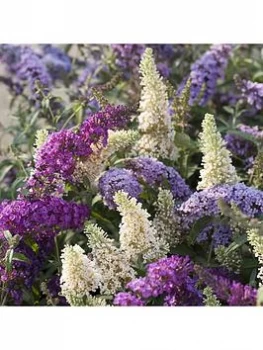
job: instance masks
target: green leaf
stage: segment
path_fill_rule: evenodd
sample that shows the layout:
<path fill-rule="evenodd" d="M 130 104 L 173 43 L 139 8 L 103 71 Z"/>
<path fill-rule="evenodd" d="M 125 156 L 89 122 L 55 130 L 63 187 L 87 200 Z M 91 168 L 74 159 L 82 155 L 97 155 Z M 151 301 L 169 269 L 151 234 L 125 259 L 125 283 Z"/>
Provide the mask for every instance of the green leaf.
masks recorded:
<path fill-rule="evenodd" d="M 247 242 L 247 235 L 245 234 L 243 235 L 242 235 L 236 238 L 234 242 L 230 244 L 228 248 L 226 249 L 225 253 L 228 254 L 233 251 L 237 249 Z"/>
<path fill-rule="evenodd" d="M 6 230 L 4 230 L 3 233 L 5 238 L 10 245 L 12 242 L 13 237 L 10 231 Z"/>
<path fill-rule="evenodd" d="M 6 266 L 7 272 L 10 272 L 12 269 L 12 263 L 14 251 L 13 249 L 9 249 L 6 254 Z"/>
<path fill-rule="evenodd" d="M 24 254 L 20 253 L 14 253 L 13 256 L 13 260 L 23 262 L 29 263 L 30 261 Z"/>
<path fill-rule="evenodd" d="M 228 106 L 224 106 L 223 109 L 228 113 L 231 115 L 235 114 L 234 113 L 234 108 Z"/>

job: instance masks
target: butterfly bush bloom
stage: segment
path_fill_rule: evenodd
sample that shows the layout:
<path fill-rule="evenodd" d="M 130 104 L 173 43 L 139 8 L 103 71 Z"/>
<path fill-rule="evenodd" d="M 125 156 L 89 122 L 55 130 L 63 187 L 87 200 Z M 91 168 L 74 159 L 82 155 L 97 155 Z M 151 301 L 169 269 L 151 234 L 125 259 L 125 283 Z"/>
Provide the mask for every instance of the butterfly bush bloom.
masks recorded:
<path fill-rule="evenodd" d="M 46 66 L 50 74 L 54 80 L 64 76 L 64 74 L 68 74 L 71 70 L 71 61 L 69 57 L 63 50 L 59 48 L 54 46 L 55 45 L 45 44 L 47 45 L 42 45 L 43 55 L 42 60 Z"/>
<path fill-rule="evenodd" d="M 223 199 L 226 203 L 231 204 L 231 202 L 235 203 L 243 213 L 251 217 L 255 217 L 263 213 L 263 192 L 253 187 L 249 187 L 241 183 L 234 185 L 220 185 L 192 194 L 187 201 L 181 204 L 180 210 L 185 216 L 185 220 L 189 222 L 193 222 L 205 216 L 216 216 L 220 213 L 217 203 L 219 199 Z"/>
<path fill-rule="evenodd" d="M 209 224 L 200 232 L 196 240 L 199 244 L 206 241 L 210 238 L 212 238 L 212 243 L 214 248 L 218 247 L 219 246 L 225 246 L 229 244 L 233 235 L 232 229 L 227 225 L 219 224 Z"/>
<path fill-rule="evenodd" d="M 254 254 L 258 259 L 259 265 L 260 265 L 257 277 L 260 281 L 260 285 L 263 285 L 263 237 L 259 232 L 257 229 L 250 229 L 249 231 L 248 229 L 247 236 L 248 240 L 251 245 L 253 249 Z"/>
<path fill-rule="evenodd" d="M 38 81 L 41 85 L 45 94 L 51 87 L 52 80 L 50 75 L 45 65 L 42 61 L 38 54 L 35 53 L 31 48 L 27 46 L 5 45 L 1 45 L 0 50 L 0 58 L 6 65 L 10 73 L 15 74 L 15 83 L 19 83 L 21 84 L 24 80 L 28 84 L 33 98 L 36 98 L 36 82 Z M 23 89 L 21 85 L 21 92 Z"/>
<path fill-rule="evenodd" d="M 54 247 L 54 237 L 60 230 L 73 229 L 78 229 L 82 227 L 89 214 L 89 210 L 86 206 L 77 204 L 72 202 L 67 202 L 61 199 L 51 197 L 44 200 L 35 200 L 31 201 L 25 200 L 5 201 L 0 204 L 0 233 L 7 230 L 18 238 L 18 244 L 15 249 L 15 253 L 22 253 L 28 260 L 28 262 L 18 261 L 14 261 L 11 273 L 7 272 L 3 265 L 0 263 L 0 279 L 7 281 L 7 289 L 12 297 L 18 305 L 21 301 L 22 295 L 22 287 L 30 288 L 42 267 L 48 255 Z M 34 243 L 34 249 L 28 245 L 28 241 Z M 3 241 L 3 234 L 0 234 L 0 240 Z"/>
<path fill-rule="evenodd" d="M 218 200 L 222 198 L 227 204 L 235 203 L 242 212 L 250 217 L 256 217 L 263 213 L 263 192 L 252 187 L 248 187 L 241 183 L 234 185 L 221 185 L 198 192 L 196 192 L 186 201 L 181 205 L 178 211 L 178 215 L 181 215 L 183 226 L 188 229 L 198 220 L 205 217 L 215 217 L 221 214 L 218 205 Z M 232 235 L 232 231 L 229 226 L 223 225 L 209 225 L 201 231 L 198 237 L 198 241 L 201 242 L 208 238 L 208 235 L 212 235 L 213 243 L 216 248 L 219 245 L 225 245 L 230 242 Z"/>
<path fill-rule="evenodd" d="M 247 103 L 252 106 L 257 110 L 261 110 L 263 106 L 263 84 L 261 83 L 254 82 L 247 80 L 241 80 L 238 87 L 239 87 L 242 93 L 242 96 Z"/>
<path fill-rule="evenodd" d="M 145 261 L 150 261 L 162 256 L 166 255 L 168 248 L 164 241 L 158 237 L 158 234 L 149 218 L 150 216 L 147 211 L 142 208 L 142 204 L 137 202 L 135 198 L 131 198 L 128 194 L 122 191 L 118 191 L 114 196 L 114 200 L 117 205 L 117 210 L 121 213 L 122 219 L 119 232 L 120 236 L 120 247 L 124 250 L 131 261 L 136 262 L 141 258 Z"/>
<path fill-rule="evenodd" d="M 129 110 L 123 106 L 114 106 L 108 105 L 100 112 L 95 113 L 89 116 L 81 125 L 77 133 L 70 130 L 63 130 L 50 134 L 46 141 L 37 151 L 35 158 L 35 164 L 34 171 L 27 183 L 30 193 L 34 195 L 41 196 L 47 191 L 48 193 L 53 191 L 61 186 L 61 182 L 66 181 L 74 183 L 81 180 L 79 177 L 81 173 L 83 174 L 83 178 L 91 173 L 92 177 L 89 182 L 94 181 L 94 175 L 92 169 L 93 167 L 89 160 L 95 161 L 94 157 L 98 157 L 98 172 L 101 168 L 100 165 L 103 160 L 99 156 L 107 144 L 108 136 L 108 131 L 120 127 L 124 127 L 128 121 Z M 79 170 L 80 174 L 76 175 Z"/>
<path fill-rule="evenodd" d="M 257 290 L 248 285 L 244 285 L 239 282 L 230 279 L 217 273 L 213 273 L 213 269 L 204 269 L 200 267 L 196 267 L 195 269 L 201 281 L 202 281 L 213 290 L 214 294 L 218 298 L 220 302 L 224 302 L 226 305 L 233 306 L 255 306 L 256 302 Z"/>
<path fill-rule="evenodd" d="M 169 246 L 174 246 L 179 243 L 181 238 L 181 234 L 179 230 L 179 224 L 178 219 L 175 213 L 175 204 L 172 193 L 168 190 L 162 189 L 160 187 L 159 191 L 157 201 L 155 205 L 157 209 L 156 208 L 156 213 L 153 222 L 154 227 L 160 236 L 163 237 Z"/>
<path fill-rule="evenodd" d="M 202 125 L 203 130 L 200 136 L 200 147 L 203 154 L 202 162 L 203 168 L 200 173 L 201 180 L 198 184 L 197 189 L 203 189 L 211 187 L 215 185 L 222 184 L 236 184 L 239 180 L 234 167 L 231 162 L 230 153 L 226 148 L 225 143 L 217 129 L 214 117 L 210 114 L 206 114 L 204 119 Z"/>
<path fill-rule="evenodd" d="M 20 54 L 20 58 L 19 62 L 15 65 L 16 75 L 20 80 L 25 81 L 29 84 L 30 89 L 33 96 L 35 96 L 36 88 L 36 82 L 39 81 L 41 85 L 44 89 L 44 92 L 48 90 L 51 86 L 52 80 L 50 76 L 46 67 L 39 56 L 29 47 L 22 47 Z"/>
<path fill-rule="evenodd" d="M 114 196 L 117 191 L 123 191 L 129 194 L 129 196 L 138 199 L 143 189 L 141 185 L 133 175 L 131 171 L 124 169 L 116 168 L 112 168 L 105 172 L 100 178 L 98 184 L 99 191 L 102 197 L 105 204 L 111 209 L 116 209 L 116 204 L 114 200 Z"/>
<path fill-rule="evenodd" d="M 88 244 L 91 249 L 91 253 L 96 267 L 100 272 L 101 276 L 101 292 L 107 294 L 115 294 L 119 290 L 126 285 L 126 283 L 135 277 L 135 273 L 129 263 L 129 260 L 125 252 L 120 249 L 116 247 L 113 240 L 107 237 L 106 233 L 99 227 L 96 224 L 88 223 L 85 226 L 85 231 L 87 235 L 88 239 Z"/>
<path fill-rule="evenodd" d="M 139 124 L 139 130 L 142 134 L 142 135 L 136 147 L 140 155 L 148 155 L 159 158 L 167 158 L 173 160 L 176 158 L 177 153 L 174 142 L 174 131 L 172 127 L 171 117 L 168 112 L 168 96 L 166 87 L 155 66 L 152 49 L 147 48 L 144 53 L 140 64 L 141 82 L 142 88 L 140 104 L 139 110 L 140 114 L 138 118 Z"/>
<path fill-rule="evenodd" d="M 94 262 L 88 258 L 84 251 L 81 247 L 77 245 L 71 246 L 67 245 L 63 250 L 61 255 L 62 267 L 62 272 L 60 281 L 62 294 L 70 305 L 84 305 L 84 299 L 90 295 L 90 292 L 95 292 L 100 285 L 101 277 L 95 266 Z"/>
<path fill-rule="evenodd" d="M 166 166 L 166 165 L 152 157 L 145 157 L 141 156 L 133 159 L 125 160 L 125 166 L 133 171 L 135 177 L 140 181 L 144 181 L 147 185 L 152 186 L 158 186 L 165 185 L 165 182 L 167 182 L 172 194 L 175 200 L 185 200 L 189 197 L 191 193 L 190 189 L 184 180 L 174 168 Z"/>
<path fill-rule="evenodd" d="M 204 106 L 215 93 L 216 91 L 217 81 L 220 79 L 224 79 L 224 75 L 232 49 L 232 45 L 214 45 L 199 58 L 191 67 L 191 71 L 189 76 L 192 82 L 191 85 L 191 90 L 190 105 L 193 105 L 197 100 L 199 103 L 199 105 Z M 181 93 L 182 90 L 187 80 L 187 78 L 181 85 L 178 92 Z"/>
<path fill-rule="evenodd" d="M 202 296 L 196 287 L 196 278 L 192 277 L 194 270 L 194 266 L 188 257 L 182 257 L 174 255 L 168 258 L 163 258 L 147 266 L 147 272 L 146 276 L 133 280 L 127 284 L 126 288 L 130 291 L 124 294 L 120 293 L 115 296 L 114 305 L 124 306 L 137 305 L 139 299 L 143 304 L 147 304 L 156 298 L 161 298 L 162 305 L 171 306 L 202 305 Z"/>

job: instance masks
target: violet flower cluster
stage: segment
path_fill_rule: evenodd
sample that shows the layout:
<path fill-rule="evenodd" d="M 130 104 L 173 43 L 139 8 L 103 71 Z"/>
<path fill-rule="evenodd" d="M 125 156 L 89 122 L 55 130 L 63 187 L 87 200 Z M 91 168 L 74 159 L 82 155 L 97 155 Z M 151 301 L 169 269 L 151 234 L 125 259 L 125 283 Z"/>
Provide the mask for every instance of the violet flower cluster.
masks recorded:
<path fill-rule="evenodd" d="M 189 257 L 182 257 L 174 255 L 168 258 L 163 258 L 147 266 L 147 272 L 145 277 L 138 278 L 128 283 L 126 287 L 129 291 L 126 293 L 118 293 L 115 297 L 113 305 L 126 306 L 151 305 L 152 300 L 160 299 L 160 305 L 173 306 L 202 305 L 202 294 L 196 287 L 197 280 L 193 276 L 194 266 Z"/>
<path fill-rule="evenodd" d="M 242 283 L 238 282 L 218 273 L 218 271 L 214 272 L 213 269 L 204 269 L 200 267 L 196 267 L 196 271 L 200 279 L 200 281 L 204 282 L 207 286 L 211 287 L 214 293 L 220 301 L 224 303 L 224 305 L 235 306 L 255 306 L 256 304 L 257 290 L 249 285 L 243 285 Z"/>
<path fill-rule="evenodd" d="M 43 56 L 42 60 L 46 66 L 53 80 L 55 80 L 70 72 L 72 68 L 71 63 L 71 61 L 68 55 L 63 51 L 59 48 L 53 45 L 47 44 L 42 46 L 43 54 Z"/>
<path fill-rule="evenodd" d="M 242 93 L 242 96 L 247 103 L 252 106 L 257 110 L 261 110 L 263 106 L 263 84 L 261 83 L 254 82 L 247 80 L 242 80 L 239 85 L 239 87 Z"/>
<path fill-rule="evenodd" d="M 116 205 L 113 200 L 114 194 L 118 191 L 122 190 L 127 193 L 132 197 L 138 199 L 143 190 L 143 185 L 147 184 L 149 186 L 158 188 L 159 186 L 167 184 L 175 200 L 180 201 L 185 200 L 190 196 L 191 192 L 185 182 L 175 169 L 167 166 L 161 162 L 153 158 L 147 157 L 138 157 L 123 161 L 126 169 L 112 168 L 107 171 L 100 177 L 98 186 L 100 194 L 101 194 L 106 205 L 111 209 L 115 209 Z"/>
<path fill-rule="evenodd" d="M 63 181 L 74 182 L 73 175 L 76 165 L 78 159 L 86 159 L 93 154 L 94 150 L 91 146 L 96 145 L 98 151 L 107 145 L 108 135 L 108 130 L 113 130 L 119 127 L 121 128 L 125 126 L 129 120 L 128 116 L 130 112 L 128 108 L 120 105 L 116 106 L 107 105 L 102 111 L 88 116 L 86 120 L 81 124 L 77 133 L 70 130 L 63 130 L 51 134 L 37 152 L 34 173 L 27 182 L 27 186 L 31 195 L 43 193 L 42 189 L 46 187 L 53 191 L 52 187 L 55 186 L 56 191 Z M 63 191 L 60 188 L 59 192 Z"/>
<path fill-rule="evenodd" d="M 196 192 L 189 197 L 181 206 L 179 210 L 184 217 L 186 223 L 191 224 L 203 217 L 208 216 L 217 216 L 220 212 L 217 203 L 218 199 L 222 199 L 229 204 L 232 202 L 238 206 L 243 213 L 251 217 L 255 217 L 263 213 L 263 192 L 252 187 L 249 187 L 241 183 L 233 185 L 227 185 L 229 184 L 215 186 L 211 188 Z"/>
<path fill-rule="evenodd" d="M 139 195 L 141 194 L 143 189 L 141 185 L 133 175 L 131 171 L 124 169 L 116 168 L 112 168 L 107 171 L 100 177 L 98 185 L 99 191 L 106 205 L 111 209 L 116 209 L 116 204 L 113 199 L 116 192 L 121 190 L 129 194 L 129 196 L 138 199 Z"/>
<path fill-rule="evenodd" d="M 190 77 L 192 81 L 191 86 L 190 105 L 193 105 L 197 100 L 199 103 L 199 105 L 204 106 L 208 101 L 214 95 L 216 91 L 217 81 L 220 79 L 224 79 L 224 75 L 232 49 L 232 45 L 223 45 L 213 45 L 209 50 L 205 52 L 203 56 L 194 63 L 191 67 L 191 72 L 188 78 Z M 180 94 L 184 87 L 187 80 L 186 78 L 179 88 L 178 93 Z M 201 92 L 202 94 L 201 99 L 200 96 Z"/>
<path fill-rule="evenodd" d="M 55 197 L 50 197 L 43 200 L 36 200 L 30 201 L 26 200 L 4 201 L 0 204 L 0 234 L 1 244 L 4 240 L 3 231 L 8 230 L 20 240 L 14 252 L 23 254 L 28 260 L 28 262 L 20 261 L 14 261 L 12 272 L 6 271 L 5 266 L 0 263 L 0 281 L 7 283 L 7 290 L 16 303 L 20 304 L 22 296 L 22 286 L 30 288 L 43 265 L 47 256 L 54 247 L 54 238 L 57 233 L 62 230 L 81 228 L 89 215 L 89 209 L 87 206 L 65 201 Z M 4 249 L 8 249 L 7 244 Z"/>
<path fill-rule="evenodd" d="M 19 83 L 25 81 L 28 85 L 30 89 L 32 98 L 36 98 L 36 82 L 39 82 L 45 94 L 50 88 L 52 83 L 52 79 L 47 69 L 40 56 L 35 53 L 29 46 L 4 45 L 0 50 L 0 59 L 7 65 L 9 72 L 14 74 Z"/>
<path fill-rule="evenodd" d="M 175 200 L 186 200 L 191 194 L 191 190 L 176 170 L 172 167 L 167 166 L 160 161 L 153 158 L 147 157 L 136 157 L 138 158 L 130 159 L 125 161 L 125 166 L 133 171 L 135 177 L 140 181 L 144 182 L 150 186 L 159 186 L 167 182 L 169 186 Z"/>

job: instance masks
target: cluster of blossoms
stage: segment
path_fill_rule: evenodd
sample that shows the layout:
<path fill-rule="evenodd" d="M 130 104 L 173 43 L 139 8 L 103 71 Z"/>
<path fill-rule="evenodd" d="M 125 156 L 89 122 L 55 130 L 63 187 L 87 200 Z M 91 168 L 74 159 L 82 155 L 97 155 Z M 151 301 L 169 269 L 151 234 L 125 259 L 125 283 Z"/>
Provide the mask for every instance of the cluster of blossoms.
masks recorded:
<path fill-rule="evenodd" d="M 212 290 L 217 301 L 216 306 L 220 303 L 231 306 L 250 306 L 256 304 L 256 289 L 242 284 L 222 275 L 216 271 L 201 268 L 193 264 L 189 257 L 182 257 L 174 255 L 168 258 L 163 258 L 155 262 L 148 265 L 146 276 L 134 280 L 125 285 L 128 291 L 119 293 L 115 296 L 114 305 L 121 306 L 138 306 L 151 305 L 155 299 L 159 300 L 159 305 L 172 306 L 202 305 L 207 304 L 206 295 L 202 293 L 200 287 L 204 284 Z"/>
<path fill-rule="evenodd" d="M 214 117 L 210 114 L 206 114 L 202 124 L 203 131 L 200 135 L 200 146 L 201 150 L 204 155 L 202 160 L 203 168 L 200 173 L 201 180 L 198 184 L 197 189 L 203 189 L 211 187 L 215 185 L 222 184 L 236 184 L 239 180 L 234 167 L 231 162 L 230 153 L 225 147 L 225 143 L 217 129 Z"/>
<path fill-rule="evenodd" d="M 185 215 L 185 219 L 189 224 L 205 216 L 215 216 L 219 214 L 218 200 L 221 199 L 230 204 L 232 202 L 236 204 L 243 213 L 251 217 L 259 216 L 263 211 L 263 192 L 252 187 L 249 187 L 244 184 L 240 183 L 235 185 L 230 185 L 228 184 L 215 186 L 193 194 L 182 204 L 179 210 Z"/>
<path fill-rule="evenodd" d="M 170 167 L 155 159 L 150 157 L 136 157 L 124 161 L 124 164 L 127 169 L 117 168 L 112 168 L 105 172 L 100 178 L 98 184 L 99 191 L 103 198 L 105 204 L 111 209 L 116 208 L 113 198 L 114 195 L 117 191 L 122 190 L 127 193 L 138 200 L 143 190 L 143 185 L 154 187 L 158 189 L 159 186 L 168 186 L 171 191 L 173 198 L 181 201 L 186 199 L 190 196 L 191 192 L 185 182 L 174 168 Z"/>
<path fill-rule="evenodd" d="M 137 144 L 137 150 L 140 155 L 146 155 L 174 160 L 176 158 L 177 152 L 174 142 L 174 131 L 172 127 L 171 115 L 167 112 L 169 107 L 167 89 L 161 77 L 158 72 L 154 61 L 152 49 L 147 48 L 144 53 L 140 64 L 141 82 L 142 90 L 139 110 L 140 112 L 138 119 L 139 123 L 138 129 L 142 134 L 140 139 Z"/>
<path fill-rule="evenodd" d="M 67 54 L 62 50 L 59 48 L 49 44 L 47 44 L 42 46 L 43 56 L 42 60 L 46 66 L 53 80 L 55 80 L 59 78 L 65 74 L 68 74 L 71 70 L 72 69 L 71 60 Z"/>
<path fill-rule="evenodd" d="M 114 305 L 123 306 L 151 305 L 151 300 L 155 298 L 160 298 L 161 305 L 171 306 L 190 305 L 202 305 L 202 296 L 196 287 L 196 278 L 192 277 L 194 270 L 194 266 L 188 257 L 173 256 L 169 258 L 163 258 L 151 264 L 147 265 L 147 271 L 146 276 L 134 280 L 128 283 L 126 287 L 129 291 L 120 293 L 117 294 L 114 300 Z"/>
<path fill-rule="evenodd" d="M 44 90 L 44 92 L 51 88 L 52 80 L 47 68 L 44 63 L 41 59 L 31 48 L 27 46 L 4 45 L 1 49 L 0 58 L 8 67 L 9 71 L 15 75 L 18 83 L 25 81 L 29 87 L 33 98 L 35 97 L 36 89 L 36 82 L 40 83 Z"/>
<path fill-rule="evenodd" d="M 260 304 L 256 289 L 263 284 L 263 250 L 262 227 L 263 202 L 262 147 L 263 132 L 260 121 L 262 102 L 261 84 L 233 78 L 239 63 L 246 77 L 246 66 L 236 56 L 240 46 L 226 45 L 214 45 L 204 53 L 204 46 L 187 49 L 188 45 L 104 45 L 100 46 L 78 45 L 72 51 L 70 47 L 47 45 L 34 46 L 0 45 L 0 60 L 6 70 L 0 82 L 8 86 L 14 100 L 10 108 L 18 121 L 12 133 L 15 137 L 10 151 L 0 152 L 0 156 L 6 158 L 0 166 L 0 304 L 94 306 L 114 305 L 119 306 L 246 306 Z M 242 95 L 231 89 L 235 82 Z M 245 98 L 252 108 L 245 110 Z M 197 61 L 191 65 L 190 57 Z"/>
<path fill-rule="evenodd" d="M 261 110 L 263 106 L 263 85 L 262 83 L 258 83 L 247 80 L 242 80 L 239 85 L 239 87 L 242 93 L 242 97 L 246 100 L 249 105 L 253 106 L 257 110 Z"/>
<path fill-rule="evenodd" d="M 128 121 L 129 110 L 123 106 L 114 106 L 108 105 L 100 112 L 90 115 L 80 126 L 77 132 L 70 130 L 63 130 L 58 132 L 52 133 L 38 150 L 35 156 L 35 162 L 34 171 L 27 183 L 30 193 L 35 192 L 39 195 L 42 191 L 50 190 L 45 188 L 45 182 L 47 182 L 52 191 L 54 186 L 61 187 L 61 181 L 75 182 L 74 173 L 76 169 L 79 162 L 84 162 L 85 169 L 85 162 L 88 161 L 86 173 L 89 174 L 91 165 L 88 158 L 95 154 L 99 157 L 104 147 L 106 147 L 108 138 L 108 131 L 116 128 L 125 126 Z M 83 168 L 84 177 L 85 172 Z"/>
<path fill-rule="evenodd" d="M 17 240 L 17 246 L 14 252 L 22 254 L 27 258 L 27 261 L 14 261 L 14 268 L 11 272 L 7 271 L 3 263 L 0 267 L 0 278 L 7 283 L 7 289 L 17 304 L 21 302 L 22 292 L 21 286 L 23 285 L 30 288 L 36 277 L 43 265 L 47 256 L 52 250 L 54 246 L 54 236 L 62 230 L 81 228 L 89 215 L 89 210 L 87 206 L 65 201 L 59 198 L 52 197 L 41 200 L 27 200 L 5 201 L 0 204 L 0 220 L 1 244 L 4 240 L 3 232 L 7 230 L 11 232 Z"/>
<path fill-rule="evenodd" d="M 193 104 L 198 101 L 201 106 L 204 106 L 213 95 L 215 94 L 216 90 L 217 81 L 224 78 L 224 75 L 232 49 L 232 45 L 213 45 L 210 50 L 205 52 L 203 56 L 194 63 L 191 67 L 191 72 L 189 76 L 192 82 L 191 87 L 191 91 L 190 104 Z M 181 85 L 179 89 L 179 93 L 181 92 L 186 82 L 186 79 Z"/>
<path fill-rule="evenodd" d="M 143 210 L 141 203 L 138 203 L 135 198 L 130 198 L 127 193 L 120 191 L 114 195 L 114 200 L 117 205 L 117 210 L 121 213 L 122 219 L 119 230 L 120 240 L 120 247 L 124 250 L 131 261 L 136 263 L 138 261 L 142 259 L 144 262 L 154 260 L 159 257 L 166 255 L 169 248 L 167 243 L 163 237 L 159 237 L 158 233 L 152 223 L 149 219 L 150 215 L 144 208 Z"/>

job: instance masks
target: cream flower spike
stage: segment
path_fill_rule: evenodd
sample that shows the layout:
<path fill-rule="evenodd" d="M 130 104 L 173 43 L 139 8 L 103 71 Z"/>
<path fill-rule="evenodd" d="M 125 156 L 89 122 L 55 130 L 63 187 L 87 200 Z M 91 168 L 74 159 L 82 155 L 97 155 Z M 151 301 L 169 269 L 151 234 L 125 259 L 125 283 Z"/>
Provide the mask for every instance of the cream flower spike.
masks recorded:
<path fill-rule="evenodd" d="M 217 129 L 215 121 L 214 116 L 210 114 L 206 114 L 202 123 L 203 130 L 200 135 L 200 148 L 203 154 L 202 162 L 203 168 L 200 172 L 201 181 L 198 184 L 197 189 L 200 190 L 212 187 L 216 185 L 223 184 L 235 184 L 239 182 L 239 178 L 233 165 L 231 160 L 230 153 L 227 149 L 225 143 Z"/>

